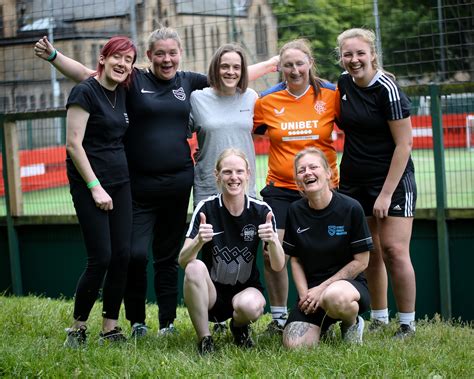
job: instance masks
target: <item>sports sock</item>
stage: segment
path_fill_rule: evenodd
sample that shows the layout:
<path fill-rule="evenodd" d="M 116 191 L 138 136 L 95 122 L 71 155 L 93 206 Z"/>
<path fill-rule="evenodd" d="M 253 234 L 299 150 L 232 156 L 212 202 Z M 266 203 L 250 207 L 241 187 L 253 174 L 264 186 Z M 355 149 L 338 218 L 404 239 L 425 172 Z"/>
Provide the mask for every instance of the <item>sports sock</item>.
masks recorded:
<path fill-rule="evenodd" d="M 388 308 L 384 308 L 386 309 L 372 310 L 371 311 L 371 320 L 377 320 L 384 323 L 384 324 L 388 324 L 389 320 Z"/>
<path fill-rule="evenodd" d="M 398 313 L 400 325 L 401 324 L 405 324 L 408 325 L 414 329 L 415 329 L 415 312 L 406 313 L 400 312 Z"/>
<path fill-rule="evenodd" d="M 285 306 L 270 306 L 270 308 L 272 315 L 272 319 L 277 321 L 279 324 L 283 326 L 286 322 L 287 311 L 287 307 Z"/>

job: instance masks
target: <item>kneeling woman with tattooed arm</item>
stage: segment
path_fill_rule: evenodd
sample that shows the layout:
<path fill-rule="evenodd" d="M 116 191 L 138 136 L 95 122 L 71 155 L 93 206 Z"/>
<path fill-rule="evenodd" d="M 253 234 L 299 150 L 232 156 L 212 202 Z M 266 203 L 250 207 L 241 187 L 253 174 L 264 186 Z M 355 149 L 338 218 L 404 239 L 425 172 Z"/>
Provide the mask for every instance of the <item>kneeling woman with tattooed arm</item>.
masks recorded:
<path fill-rule="evenodd" d="M 362 343 L 364 320 L 358 315 L 369 309 L 370 298 L 363 272 L 368 265 L 369 252 L 372 248 L 372 240 L 362 208 L 358 202 L 330 189 L 331 171 L 325 156 L 321 150 L 314 148 L 308 148 L 296 154 L 294 166 L 296 182 L 304 198 L 291 204 L 288 213 L 283 244 L 285 253 L 291 256 L 291 266 L 299 300 L 291 312 L 283 334 L 283 342 L 286 347 L 291 348 L 316 345 L 323 331 L 336 322 L 341 320 L 341 330 L 344 341 L 355 343 Z"/>

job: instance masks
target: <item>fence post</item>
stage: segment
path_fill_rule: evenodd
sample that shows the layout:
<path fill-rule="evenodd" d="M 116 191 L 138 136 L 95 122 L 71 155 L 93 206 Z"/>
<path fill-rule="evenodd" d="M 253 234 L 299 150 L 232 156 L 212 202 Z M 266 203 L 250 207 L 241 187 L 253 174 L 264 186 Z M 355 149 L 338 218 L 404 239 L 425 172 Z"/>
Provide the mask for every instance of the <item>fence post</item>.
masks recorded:
<path fill-rule="evenodd" d="M 447 195 L 445 171 L 444 148 L 444 143 L 440 99 L 439 86 L 431 83 L 430 87 L 431 109 L 433 136 L 433 142 L 436 190 L 436 208 L 438 251 L 439 278 L 441 310 L 441 314 L 444 319 L 450 319 L 452 315 L 451 288 L 450 283 L 449 237 L 446 219 Z"/>
<path fill-rule="evenodd" d="M 2 153 L 3 175 L 5 194 L 7 229 L 8 243 L 12 289 L 13 294 L 19 296 L 23 295 L 23 291 L 19 249 L 18 238 L 13 220 L 10 203 L 10 190 L 8 174 L 8 167 L 7 142 L 6 144 L 7 137 L 6 124 L 3 115 L 0 115 L 0 125 L 2 136 Z"/>
<path fill-rule="evenodd" d="M 20 164 L 19 147 L 17 130 L 16 121 L 4 121 L 3 123 L 4 133 L 4 139 L 6 155 L 6 166 L 4 166 L 4 170 L 6 169 L 8 173 L 8 182 L 4 182 L 6 187 L 8 185 L 9 192 L 10 211 L 13 216 L 23 216 L 23 195 L 21 185 L 21 171 Z"/>

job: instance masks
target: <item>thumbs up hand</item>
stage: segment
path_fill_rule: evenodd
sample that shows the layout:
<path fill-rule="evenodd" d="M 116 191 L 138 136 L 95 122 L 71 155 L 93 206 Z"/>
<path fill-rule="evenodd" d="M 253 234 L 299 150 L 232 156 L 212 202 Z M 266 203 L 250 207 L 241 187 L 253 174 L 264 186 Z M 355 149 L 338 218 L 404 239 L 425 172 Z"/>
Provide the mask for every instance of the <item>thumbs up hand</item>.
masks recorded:
<path fill-rule="evenodd" d="M 264 224 L 260 224 L 258 228 L 258 234 L 260 239 L 265 242 L 271 242 L 276 241 L 274 240 L 279 238 L 273 227 L 272 219 L 273 217 L 273 213 L 269 212 L 266 217 L 266 220 Z"/>
<path fill-rule="evenodd" d="M 200 223 L 198 236 L 200 242 L 204 243 L 208 242 L 212 240 L 214 234 L 213 231 L 213 227 L 211 224 L 207 224 L 206 222 L 206 218 L 205 214 L 201 212 L 200 215 Z"/>

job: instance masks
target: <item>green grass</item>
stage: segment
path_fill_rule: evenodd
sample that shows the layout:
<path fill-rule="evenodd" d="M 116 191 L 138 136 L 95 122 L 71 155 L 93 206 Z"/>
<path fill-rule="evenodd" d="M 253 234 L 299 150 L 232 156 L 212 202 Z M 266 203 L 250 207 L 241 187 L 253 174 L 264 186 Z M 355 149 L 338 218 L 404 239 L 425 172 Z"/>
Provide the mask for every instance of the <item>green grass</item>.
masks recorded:
<path fill-rule="evenodd" d="M 233 345 L 229 333 L 216 340 L 218 351 L 207 358 L 202 358 L 196 353 L 195 334 L 185 308 L 179 308 L 176 325 L 180 334 L 166 337 L 157 337 L 156 305 L 147 305 L 147 317 L 151 330 L 148 336 L 138 341 L 132 340 L 117 346 L 99 346 L 97 341 L 100 321 L 100 303 L 95 304 L 89 323 L 89 342 L 86 348 L 78 350 L 64 349 L 62 345 L 65 337 L 64 327 L 69 326 L 73 305 L 70 300 L 56 300 L 34 297 L 12 297 L 0 296 L 0 377 L 92 378 L 133 377 L 143 378 L 206 377 L 217 378 L 230 377 L 269 378 L 302 377 L 306 378 L 323 377 L 339 377 L 350 378 L 371 377 L 404 378 L 408 377 L 431 378 L 474 378 L 474 331 L 472 326 L 442 322 L 438 319 L 418 321 L 416 337 L 403 341 L 394 341 L 391 337 L 396 324 L 392 323 L 386 331 L 375 334 L 365 334 L 364 346 L 349 346 L 341 342 L 339 337 L 332 342 L 322 343 L 316 348 L 288 351 L 282 347 L 279 337 L 267 337 L 262 335 L 269 318 L 268 314 L 252 326 L 257 344 L 254 349 L 243 351 Z M 120 318 L 125 330 L 129 333 L 122 314 Z"/>
<path fill-rule="evenodd" d="M 447 208 L 474 208 L 474 149 L 445 149 L 445 157 L 447 200 Z M 60 188 L 24 193 L 24 215 L 54 215 L 75 214 L 69 191 L 68 186 Z M 412 155 L 415 165 L 416 177 L 418 192 L 417 209 L 436 207 L 436 189 L 434 165 L 434 156 L 432 150 L 414 150 Z M 264 187 L 267 170 L 267 155 L 257 155 L 256 183 L 258 191 Z M 0 216 L 6 215 L 5 198 L 0 197 Z M 192 200 L 188 211 L 192 213 Z"/>

